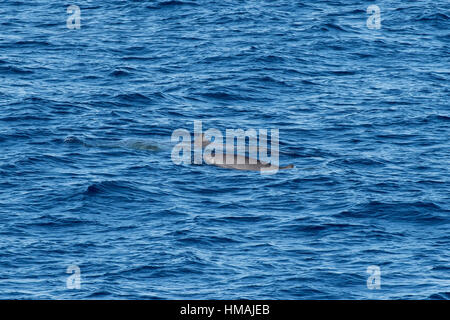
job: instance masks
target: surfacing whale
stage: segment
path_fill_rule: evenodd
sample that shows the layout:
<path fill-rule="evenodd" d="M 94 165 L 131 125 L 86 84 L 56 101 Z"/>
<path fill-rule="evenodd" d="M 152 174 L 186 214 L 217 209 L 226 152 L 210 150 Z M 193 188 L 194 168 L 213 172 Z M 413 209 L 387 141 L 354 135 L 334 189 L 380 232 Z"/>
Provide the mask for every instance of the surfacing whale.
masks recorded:
<path fill-rule="evenodd" d="M 92 141 L 74 136 L 69 136 L 64 139 L 64 143 L 81 145 L 90 148 L 112 149 L 121 148 L 130 149 L 134 150 L 155 151 L 159 151 L 161 150 L 159 146 L 150 142 L 142 140 L 131 139 L 127 139 L 118 141 L 110 142 L 104 142 L 100 140 L 94 140 Z"/>
<path fill-rule="evenodd" d="M 208 165 L 214 165 L 223 168 L 240 170 L 255 171 L 276 171 L 282 169 L 289 169 L 294 168 L 294 165 L 292 164 L 285 166 L 278 166 L 262 161 L 253 158 L 247 157 L 242 155 L 234 154 L 234 159 L 229 160 L 230 156 L 224 153 L 218 153 L 216 152 L 214 156 L 205 154 L 204 153 L 203 158 Z M 203 133 L 195 139 L 194 143 L 198 146 L 205 148 L 213 142 L 206 139 L 205 135 Z"/>

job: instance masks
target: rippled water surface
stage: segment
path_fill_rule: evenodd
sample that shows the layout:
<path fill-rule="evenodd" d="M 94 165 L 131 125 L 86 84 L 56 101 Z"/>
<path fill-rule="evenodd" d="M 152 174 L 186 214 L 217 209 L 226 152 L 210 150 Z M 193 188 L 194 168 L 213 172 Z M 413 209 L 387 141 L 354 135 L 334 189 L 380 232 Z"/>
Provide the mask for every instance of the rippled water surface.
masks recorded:
<path fill-rule="evenodd" d="M 450 298 L 450 199 L 449 26 L 450 6 L 447 1 L 376 1 L 381 10 L 381 29 L 367 28 L 367 4 L 352 0 L 320 1 L 252 1 L 248 0 L 150 1 L 6 1 L 0 2 L 0 298 L 39 299 L 176 299 L 325 299 Z M 280 162 L 296 166 L 273 175 L 222 169 L 205 165 L 175 165 L 171 160 L 171 133 L 179 127 L 193 131 L 193 120 L 202 120 L 204 128 L 280 128 Z M 81 289 L 66 289 L 67 267 L 74 264 L 81 270 Z M 81 28 L 72 30 L 66 26 L 68 4 L 81 7 Z M 381 269 L 381 289 L 367 289 L 367 267 L 373 265 Z"/>

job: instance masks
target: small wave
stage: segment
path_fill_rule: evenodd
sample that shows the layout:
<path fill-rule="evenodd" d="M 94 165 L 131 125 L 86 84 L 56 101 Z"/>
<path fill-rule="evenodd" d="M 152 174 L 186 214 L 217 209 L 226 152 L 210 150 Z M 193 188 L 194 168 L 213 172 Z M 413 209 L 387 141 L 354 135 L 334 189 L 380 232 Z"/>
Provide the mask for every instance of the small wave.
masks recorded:
<path fill-rule="evenodd" d="M 436 266 L 431 269 L 434 271 L 441 271 L 450 272 L 450 265 L 438 265 L 440 266 Z"/>
<path fill-rule="evenodd" d="M 320 83 L 318 83 L 308 80 L 302 80 L 301 83 L 307 85 L 320 85 Z"/>
<path fill-rule="evenodd" d="M 147 96 L 143 94 L 137 93 L 131 93 L 127 94 L 119 94 L 114 97 L 116 99 L 128 102 L 145 103 L 149 103 L 153 102 L 153 100 Z"/>
<path fill-rule="evenodd" d="M 48 120 L 52 118 L 48 117 L 44 114 L 39 116 L 35 115 L 29 115 L 13 116 L 9 116 L 1 118 L 0 117 L 0 121 L 10 122 L 23 121 L 39 121 Z"/>
<path fill-rule="evenodd" d="M 278 79 L 276 79 L 270 76 L 264 76 L 260 77 L 251 77 L 242 79 L 242 81 L 261 82 L 259 83 L 266 84 L 273 84 L 285 86 L 289 86 L 286 82 Z"/>
<path fill-rule="evenodd" d="M 130 74 L 130 73 L 124 70 L 118 69 L 117 69 L 113 71 L 108 75 L 115 77 L 122 77 L 129 76 Z"/>
<path fill-rule="evenodd" d="M 96 299 L 100 298 L 104 298 L 112 296 L 113 293 L 108 291 L 102 290 L 98 291 L 96 291 L 87 296 L 87 298 L 94 298 Z"/>
<path fill-rule="evenodd" d="M 15 43 L 16 45 L 25 46 L 47 46 L 51 45 L 50 43 L 45 41 L 27 40 L 20 40 Z"/>
<path fill-rule="evenodd" d="M 446 22 L 448 21 L 450 17 L 445 14 L 441 12 L 433 12 L 435 13 L 425 14 L 424 14 L 417 18 L 417 21 L 434 21 L 439 22 L 441 21 Z"/>
<path fill-rule="evenodd" d="M 356 71 L 346 70 L 337 70 L 335 71 L 330 71 L 331 74 L 339 76 L 354 75 L 358 73 Z"/>
<path fill-rule="evenodd" d="M 100 197 L 113 198 L 119 201 L 119 199 L 123 199 L 135 201 L 141 201 L 149 199 L 152 199 L 152 201 L 160 201 L 156 200 L 161 196 L 161 191 L 151 190 L 153 191 L 146 190 L 140 187 L 135 183 L 130 182 L 126 181 L 115 180 L 113 181 L 106 181 L 94 182 L 88 185 L 83 194 L 84 196 L 93 197 Z"/>
<path fill-rule="evenodd" d="M 282 227 L 282 232 L 298 232 L 317 235 L 317 234 L 324 235 L 324 233 L 335 232 L 339 232 L 354 231 L 359 229 L 364 230 L 366 226 L 352 224 L 340 223 L 328 223 L 314 224 L 309 223 L 307 224 L 293 224 Z"/>
<path fill-rule="evenodd" d="M 434 122 L 432 121 L 441 122 L 446 122 L 450 121 L 450 116 L 444 115 L 434 114 L 426 117 L 426 121 L 427 121 Z"/>
<path fill-rule="evenodd" d="M 442 292 L 434 294 L 433 294 L 428 297 L 429 300 L 450 300 L 450 292 Z"/>
<path fill-rule="evenodd" d="M 348 32 L 346 29 L 339 25 L 332 23 L 324 23 L 326 24 L 319 25 L 315 25 L 309 28 L 308 31 L 311 32 Z"/>
<path fill-rule="evenodd" d="M 8 66 L 0 65 L 0 74 L 21 74 L 19 75 L 33 74 L 34 72 L 30 70 L 25 70 L 27 69 L 20 68 L 13 66 Z"/>
<path fill-rule="evenodd" d="M 257 61 L 263 62 L 276 63 L 280 63 L 285 61 L 285 58 L 281 57 L 282 56 L 270 55 L 266 55 L 258 58 Z"/>
<path fill-rule="evenodd" d="M 321 27 L 324 29 L 327 30 L 347 31 L 344 28 L 339 25 L 331 23 L 327 23 Z"/>
<path fill-rule="evenodd" d="M 26 228 L 33 227 L 55 228 L 70 227 L 78 227 L 81 225 L 96 223 L 92 221 L 79 218 L 71 217 L 56 217 L 54 216 L 46 215 L 36 219 L 27 221 L 28 222 L 20 224 L 17 226 Z"/>
<path fill-rule="evenodd" d="M 211 92 L 207 92 L 202 94 L 203 97 L 210 98 L 218 100 L 223 100 L 234 101 L 245 100 L 244 98 L 238 95 L 233 94 L 224 92 L 212 91 Z"/>
<path fill-rule="evenodd" d="M 329 162 L 329 165 L 340 167 L 375 167 L 384 166 L 385 164 L 381 161 L 373 159 L 367 158 L 349 158 L 347 159 L 339 159 Z"/>
<path fill-rule="evenodd" d="M 102 181 L 104 182 L 99 182 L 90 184 L 87 188 L 85 194 L 89 195 L 93 195 L 103 193 L 107 193 L 111 191 L 120 191 L 129 192 L 136 188 L 130 186 L 130 184 L 126 182 L 116 181 Z"/>
<path fill-rule="evenodd" d="M 198 6 L 198 4 L 194 2 L 186 1 L 181 1 L 173 0 L 171 1 L 161 1 L 155 4 L 156 5 L 150 5 L 146 7 L 149 9 L 158 9 L 169 8 L 187 6 Z"/>
<path fill-rule="evenodd" d="M 264 222 L 272 220 L 273 219 L 269 216 L 230 216 L 226 217 L 214 218 L 208 220 L 208 222 L 213 223 L 223 223 L 227 224 L 231 223 L 235 223 L 239 224 L 244 223 L 249 223 Z"/>
<path fill-rule="evenodd" d="M 372 201 L 358 206 L 359 208 L 348 211 L 341 212 L 335 216 L 341 217 L 356 218 L 380 218 L 395 221 L 402 221 L 414 223 L 447 223 L 449 222 L 447 217 L 450 210 L 446 210 L 432 202 L 424 202 L 420 201 L 414 202 L 392 203 L 388 203 L 376 201 Z"/>
<path fill-rule="evenodd" d="M 129 61 L 144 61 L 153 60 L 157 59 L 155 57 L 133 56 L 125 56 L 120 58 L 122 59 L 120 60 Z"/>
<path fill-rule="evenodd" d="M 212 236 L 189 236 L 187 237 L 178 237 L 176 241 L 184 243 L 190 243 L 198 245 L 208 245 L 219 244 L 228 245 L 234 243 L 239 243 L 241 242 L 228 237 Z"/>

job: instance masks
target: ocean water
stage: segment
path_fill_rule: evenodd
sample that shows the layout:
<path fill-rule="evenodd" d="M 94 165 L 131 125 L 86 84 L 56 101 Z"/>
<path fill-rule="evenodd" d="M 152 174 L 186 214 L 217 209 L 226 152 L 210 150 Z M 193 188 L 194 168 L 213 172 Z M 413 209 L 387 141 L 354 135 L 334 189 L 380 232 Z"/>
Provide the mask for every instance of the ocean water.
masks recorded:
<path fill-rule="evenodd" d="M 450 299 L 450 144 L 449 71 L 450 62 L 449 1 L 377 1 L 370 4 L 352 0 L 316 1 L 297 0 L 99 1 L 3 1 L 0 7 L 0 299 Z M 206 165 L 175 165 L 171 159 L 171 133 L 179 127 L 192 131 L 195 119 L 203 122 L 203 128 L 278 128 L 280 133 L 280 164 L 294 164 L 296 168 L 271 175 L 223 169 Z M 81 28 L 68 29 L 68 5 L 80 6 Z M 379 28 L 368 28 L 368 5 L 379 5 L 381 21 Z M 74 286 L 72 270 L 80 271 L 80 288 Z M 378 278 L 366 271 L 371 265 L 380 271 Z M 379 289 L 369 289 L 379 280 Z"/>

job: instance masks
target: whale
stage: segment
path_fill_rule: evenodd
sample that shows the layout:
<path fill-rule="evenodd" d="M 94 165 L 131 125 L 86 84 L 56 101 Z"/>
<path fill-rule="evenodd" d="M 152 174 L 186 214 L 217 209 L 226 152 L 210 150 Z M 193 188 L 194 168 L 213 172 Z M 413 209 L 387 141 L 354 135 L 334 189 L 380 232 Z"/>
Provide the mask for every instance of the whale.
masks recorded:
<path fill-rule="evenodd" d="M 141 140 L 131 139 L 127 139 L 114 142 L 110 142 L 94 141 L 89 142 L 85 139 L 74 136 L 69 136 L 64 139 L 64 143 L 71 144 L 76 144 L 81 145 L 85 147 L 92 148 L 109 149 L 122 148 L 135 150 L 154 151 L 161 151 L 161 148 L 157 145 L 147 141 Z"/>
<path fill-rule="evenodd" d="M 230 156 L 225 153 L 219 153 L 215 152 L 214 156 L 206 154 L 203 155 L 203 160 L 204 158 L 206 164 L 228 169 L 242 170 L 251 171 L 274 171 L 294 168 L 294 164 L 290 164 L 285 166 L 279 166 L 253 158 L 237 154 L 234 154 L 230 162 Z M 194 141 L 195 145 L 202 148 L 206 148 L 206 147 L 213 142 L 207 140 L 203 132 Z"/>

